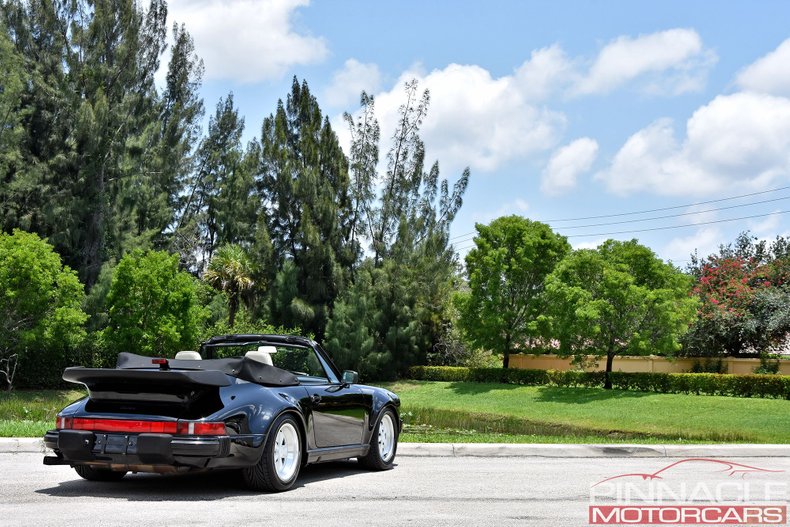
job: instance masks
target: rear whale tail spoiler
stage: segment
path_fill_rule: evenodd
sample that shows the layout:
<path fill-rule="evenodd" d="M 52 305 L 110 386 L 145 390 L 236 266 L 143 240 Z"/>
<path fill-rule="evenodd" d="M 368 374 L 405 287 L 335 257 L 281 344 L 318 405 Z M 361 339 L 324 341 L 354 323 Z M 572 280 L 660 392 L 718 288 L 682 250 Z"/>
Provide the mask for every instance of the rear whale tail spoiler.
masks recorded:
<path fill-rule="evenodd" d="M 105 385 L 141 384 L 160 386 L 188 385 L 220 387 L 228 386 L 232 383 L 225 373 L 216 370 L 198 371 L 179 371 L 112 369 L 69 367 L 63 372 L 63 379 L 69 382 L 84 384 L 89 388 Z"/>
<path fill-rule="evenodd" d="M 83 384 L 87 387 L 91 401 L 119 404 L 123 402 L 142 402 L 188 406 L 194 404 L 199 400 L 213 401 L 210 406 L 214 409 L 219 403 L 219 389 L 232 383 L 231 379 L 221 371 L 212 370 L 206 371 L 179 371 L 107 369 L 72 367 L 64 370 L 63 379 L 70 382 Z"/>
<path fill-rule="evenodd" d="M 90 391 L 115 391 L 122 387 L 126 392 L 135 390 L 141 392 L 182 390 L 230 386 L 234 381 L 231 377 L 266 386 L 292 386 L 300 384 L 298 378 L 291 372 L 259 362 L 250 358 L 236 358 L 205 360 L 183 360 L 154 358 L 124 352 L 119 354 L 116 369 L 74 367 L 66 368 L 62 378 L 67 381 L 86 385 Z"/>

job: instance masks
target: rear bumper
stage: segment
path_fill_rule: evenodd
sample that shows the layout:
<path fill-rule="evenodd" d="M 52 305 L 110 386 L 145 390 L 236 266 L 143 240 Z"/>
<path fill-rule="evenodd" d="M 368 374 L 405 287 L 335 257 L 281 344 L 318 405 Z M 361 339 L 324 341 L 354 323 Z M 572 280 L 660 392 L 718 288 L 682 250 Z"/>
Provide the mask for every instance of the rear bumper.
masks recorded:
<path fill-rule="evenodd" d="M 51 430 L 44 436 L 44 445 L 55 452 L 55 456 L 44 457 L 44 463 L 48 465 L 74 465 L 85 464 L 114 466 L 143 467 L 169 466 L 174 467 L 198 468 L 247 466 L 259 460 L 263 436 L 174 436 L 170 434 L 147 433 L 135 434 L 106 433 L 81 430 Z"/>

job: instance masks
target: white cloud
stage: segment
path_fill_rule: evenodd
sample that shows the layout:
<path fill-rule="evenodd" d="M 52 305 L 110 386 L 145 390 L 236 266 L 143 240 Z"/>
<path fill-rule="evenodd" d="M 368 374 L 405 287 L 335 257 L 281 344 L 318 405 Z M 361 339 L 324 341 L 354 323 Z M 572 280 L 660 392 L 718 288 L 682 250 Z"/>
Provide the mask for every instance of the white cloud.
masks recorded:
<path fill-rule="evenodd" d="M 507 162 L 527 159 L 533 154 L 555 149 L 562 136 L 567 120 L 565 114 L 548 107 L 542 102 L 551 98 L 605 93 L 630 82 L 639 81 L 642 90 L 678 93 L 699 87 L 706 74 L 711 53 L 704 48 L 698 33 L 687 29 L 673 29 L 634 38 L 622 36 L 603 48 L 587 72 L 584 58 L 569 58 L 558 44 L 537 50 L 510 75 L 496 76 L 478 65 L 453 64 L 426 73 L 418 64 L 404 72 L 392 87 L 376 94 L 376 114 L 381 125 L 382 150 L 386 152 L 397 122 L 398 108 L 405 102 L 403 84 L 416 77 L 422 89 L 430 89 L 431 105 L 420 132 L 427 148 L 426 162 L 440 161 L 443 168 L 455 172 L 467 166 L 478 172 L 493 172 Z M 589 168 L 596 156 L 590 141 L 575 145 L 554 162 L 555 166 L 545 178 L 557 175 L 555 184 L 543 183 L 547 192 L 559 192 L 570 187 L 579 173 Z M 363 79 L 379 80 L 378 70 L 351 59 L 335 77 L 327 93 L 335 104 L 347 103 L 359 94 Z M 580 157 L 572 162 L 568 157 L 572 155 Z M 339 117 L 333 121 L 343 127 Z M 347 133 L 342 144 L 347 144 Z"/>
<path fill-rule="evenodd" d="M 516 215 L 524 216 L 529 209 L 529 205 L 524 199 L 516 198 L 515 200 L 503 203 L 495 210 L 473 212 L 471 219 L 475 224 L 479 223 L 485 225 L 489 224 L 494 220 L 503 216 Z M 459 253 L 463 256 L 474 246 L 474 237 L 478 235 L 475 229 L 475 231 L 452 237 L 451 242 Z"/>
<path fill-rule="evenodd" d="M 749 221 L 749 226 L 748 230 L 758 237 L 765 236 L 771 237 L 776 235 L 778 229 L 779 229 L 782 217 L 781 212 L 777 210 L 773 213 L 765 218 L 760 220 L 753 220 Z"/>
<path fill-rule="evenodd" d="M 396 125 L 398 108 L 405 102 L 403 84 L 414 77 L 418 80 L 420 90 L 429 89 L 431 96 L 430 108 L 421 130 L 421 135 L 427 147 L 426 163 L 440 160 L 442 167 L 455 171 L 467 166 L 478 171 L 491 172 L 507 161 L 524 158 L 535 152 L 551 149 L 557 142 L 566 123 L 564 114 L 527 103 L 514 76 L 492 77 L 488 71 L 478 66 L 452 64 L 442 69 L 434 70 L 427 74 L 421 73 L 418 68 L 405 72 L 391 90 L 376 95 L 376 108 L 381 127 L 382 147 L 386 151 Z"/>
<path fill-rule="evenodd" d="M 610 167 L 605 172 L 601 172 L 596 175 L 596 179 L 603 180 L 612 192 L 623 195 L 640 190 L 658 191 L 669 180 L 674 180 L 674 174 L 668 173 L 663 166 L 665 162 L 675 156 L 678 149 L 671 121 L 667 119 L 662 119 L 639 131 L 631 136 L 616 154 Z"/>
<path fill-rule="evenodd" d="M 638 78 L 643 78 L 643 88 L 649 92 L 677 94 L 700 90 L 703 86 L 709 68 L 715 61 L 715 55 L 703 47 L 701 38 L 696 31 L 688 29 L 671 29 L 634 38 L 623 36 L 617 38 L 602 49 L 587 73 L 579 82 L 573 91 L 578 94 L 599 94 L 611 92 L 622 85 Z"/>
<path fill-rule="evenodd" d="M 521 92 L 526 99 L 535 101 L 545 99 L 554 94 L 559 90 L 566 87 L 569 83 L 578 78 L 577 65 L 569 59 L 558 44 L 549 47 L 532 51 L 530 59 L 524 62 L 516 71 L 515 76 Z"/>
<path fill-rule="evenodd" d="M 556 195 L 562 194 L 574 188 L 579 175 L 589 170 L 597 156 L 598 144 L 594 139 L 584 137 L 576 140 L 556 150 L 552 155 L 546 168 L 543 172 L 541 188 L 545 194 Z"/>
<path fill-rule="evenodd" d="M 326 90 L 326 101 L 329 105 L 347 107 L 358 101 L 362 90 L 372 95 L 379 89 L 381 76 L 378 66 L 372 63 L 361 63 L 354 58 L 346 60 L 343 68 L 334 73 L 330 84 Z"/>
<path fill-rule="evenodd" d="M 517 215 L 522 215 L 528 211 L 529 207 L 528 203 L 522 199 L 518 198 L 511 202 L 502 204 L 490 217 L 491 220 L 504 216 Z"/>
<path fill-rule="evenodd" d="M 713 205 L 705 204 L 702 205 L 692 205 L 685 210 L 686 216 L 682 216 L 678 219 L 683 223 L 687 223 L 696 224 L 705 223 L 713 221 L 719 216 Z"/>
<path fill-rule="evenodd" d="M 292 18 L 297 8 L 309 5 L 309 0 L 174 0 L 169 3 L 170 20 L 185 24 L 194 39 L 197 54 L 204 59 L 207 79 L 226 79 L 246 83 L 281 77 L 294 65 L 309 64 L 322 61 L 327 56 L 327 48 L 324 39 L 295 31 L 292 25 Z"/>
<path fill-rule="evenodd" d="M 722 95 L 697 110 L 687 122 L 685 140 L 677 142 L 671 120 L 659 120 L 631 136 L 615 156 L 610 167 L 596 175 L 612 192 L 623 195 L 641 191 L 667 195 L 698 195 L 711 194 L 725 189 L 744 190 L 765 189 L 778 180 L 790 177 L 790 99 L 752 93 L 738 93 L 731 95 Z"/>
<path fill-rule="evenodd" d="M 670 240 L 665 246 L 662 254 L 669 255 L 666 259 L 671 259 L 676 262 L 680 262 L 688 260 L 689 256 L 696 251 L 700 257 L 704 257 L 717 251 L 723 237 L 721 230 L 716 227 L 709 226 L 700 228 L 692 234 L 685 236 L 676 237 Z"/>
<path fill-rule="evenodd" d="M 741 71 L 736 78 L 736 82 L 741 89 L 790 97 L 790 39 L 787 39 L 773 51 L 758 60 Z"/>
<path fill-rule="evenodd" d="M 603 237 L 599 237 L 591 240 L 585 241 L 573 242 L 571 238 L 571 245 L 574 250 L 585 249 L 596 249 L 604 242 L 609 238 Z"/>
<path fill-rule="evenodd" d="M 487 224 L 500 217 L 514 215 L 524 216 L 529 209 L 528 202 L 521 198 L 516 198 L 515 200 L 503 203 L 495 210 L 476 212 L 472 214 L 472 220 L 476 223 Z M 469 236 L 470 240 L 473 236 Z"/>

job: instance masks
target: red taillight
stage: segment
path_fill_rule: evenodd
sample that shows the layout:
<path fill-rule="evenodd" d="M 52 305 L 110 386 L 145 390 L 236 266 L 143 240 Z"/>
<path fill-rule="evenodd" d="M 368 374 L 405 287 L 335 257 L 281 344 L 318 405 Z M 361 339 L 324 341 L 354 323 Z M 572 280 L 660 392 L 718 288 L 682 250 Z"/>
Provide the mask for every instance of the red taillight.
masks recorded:
<path fill-rule="evenodd" d="M 178 421 L 178 435 L 225 435 L 226 433 L 224 422 L 210 422 L 188 421 Z"/>
<path fill-rule="evenodd" d="M 88 418 L 76 418 L 57 416 L 56 421 L 56 429 L 69 429 L 124 433 L 160 433 L 178 435 L 226 435 L 225 422 L 179 421 L 127 420 L 123 419 Z"/>
<path fill-rule="evenodd" d="M 72 429 L 111 432 L 134 433 L 158 433 L 175 434 L 177 430 L 177 426 L 176 422 L 137 420 L 107 419 L 81 418 L 73 418 Z"/>
<path fill-rule="evenodd" d="M 56 429 L 71 429 L 72 427 L 73 419 L 70 417 L 65 417 L 58 415 L 56 418 Z"/>
<path fill-rule="evenodd" d="M 152 364 L 163 365 L 169 364 L 166 358 L 155 358 L 151 360 Z"/>

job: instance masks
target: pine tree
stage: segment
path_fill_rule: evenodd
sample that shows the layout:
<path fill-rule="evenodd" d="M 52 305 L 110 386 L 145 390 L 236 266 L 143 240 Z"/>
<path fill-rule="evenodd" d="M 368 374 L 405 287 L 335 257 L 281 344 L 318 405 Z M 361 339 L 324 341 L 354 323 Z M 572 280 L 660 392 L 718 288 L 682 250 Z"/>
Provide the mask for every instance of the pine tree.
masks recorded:
<path fill-rule="evenodd" d="M 0 19 L 0 227 L 7 222 L 14 223 L 19 216 L 21 211 L 13 210 L 18 204 L 14 198 L 14 189 L 9 188 L 8 184 L 15 169 L 20 161 L 20 146 L 24 131 L 21 126 L 20 107 L 23 89 L 23 81 L 25 77 L 22 60 L 8 37 L 4 23 Z"/>
<path fill-rule="evenodd" d="M 335 304 L 332 315 L 327 325 L 327 336 L 325 347 L 332 352 L 333 359 L 341 369 L 354 369 L 359 372 L 362 378 L 379 378 L 385 366 L 389 364 L 391 357 L 376 354 L 375 344 L 376 340 L 373 334 L 373 308 L 370 292 L 372 288 L 371 277 L 369 273 L 360 272 L 357 276 L 357 280 L 344 297 Z"/>
<path fill-rule="evenodd" d="M 287 287 L 295 295 L 289 299 L 282 297 L 286 289 L 280 287 L 273 297 L 272 315 L 276 324 L 296 323 L 319 339 L 323 337 L 326 322 L 335 299 L 348 281 L 358 251 L 349 246 L 352 202 L 349 187 L 348 163 L 328 119 L 323 117 L 316 98 L 312 95 L 306 82 L 300 84 L 295 77 L 286 103 L 279 102 L 276 112 L 265 119 L 262 127 L 261 162 L 258 183 L 268 222 L 276 268 L 286 270 L 286 261 L 292 261 L 297 275 L 283 274 L 274 281 L 284 284 L 286 280 L 295 280 L 295 287 Z"/>
<path fill-rule="evenodd" d="M 172 31 L 173 41 L 165 88 L 160 105 L 159 128 L 160 140 L 157 146 L 156 155 L 159 160 L 160 180 L 170 208 L 170 221 L 162 230 L 168 233 L 170 248 L 182 254 L 182 262 L 188 260 L 185 256 L 194 248 L 194 244 L 185 241 L 189 239 L 181 222 L 186 201 L 182 191 L 187 186 L 190 177 L 195 168 L 194 155 L 201 136 L 201 123 L 204 113 L 204 104 L 199 94 L 204 68 L 202 60 L 196 55 L 193 40 L 183 25 L 174 24 Z"/>
<path fill-rule="evenodd" d="M 375 184 L 377 176 L 377 167 L 379 160 L 379 150 L 380 128 L 375 115 L 375 105 L 374 98 L 363 91 L 360 98 L 361 111 L 359 119 L 355 121 L 351 114 L 345 112 L 344 119 L 348 125 L 351 136 L 351 143 L 349 156 L 350 168 L 351 217 L 349 221 L 350 243 L 351 249 L 359 252 L 363 239 L 374 239 L 374 214 Z"/>
<path fill-rule="evenodd" d="M 427 113 L 430 97 L 426 90 L 420 96 L 416 80 L 405 84 L 406 102 L 399 108 L 400 116 L 387 157 L 387 171 L 380 177 L 377 172 L 379 129 L 373 110 L 374 100 L 365 94 L 361 97 L 362 110 L 356 120 L 347 115 L 346 120 L 351 128 L 352 219 L 353 235 L 367 238 L 373 255 L 359 267 L 353 285 L 341 298 L 327 330 L 328 348 L 341 356 L 358 356 L 349 347 L 359 342 L 343 334 L 350 331 L 343 317 L 364 304 L 373 315 L 358 319 L 375 343 L 369 354 L 359 358 L 358 366 L 374 377 L 386 377 L 405 373 L 409 366 L 426 361 L 427 352 L 441 339 L 447 327 L 444 311 L 453 288 L 457 267 L 456 255 L 449 243 L 449 227 L 461 206 L 469 178 L 468 167 L 450 190 L 449 181 L 440 179 L 438 161 L 428 172 L 424 170 L 425 147 L 419 135 L 419 128 Z M 382 189 L 377 201 L 371 193 L 380 180 Z M 364 230 L 357 225 L 360 220 L 367 224 Z"/>
<path fill-rule="evenodd" d="M 207 136 L 203 139 L 197 152 L 198 168 L 194 175 L 184 213 L 188 221 L 194 221 L 198 229 L 200 242 L 198 248 L 202 258 L 198 268 L 202 269 L 211 258 L 216 248 L 227 243 L 239 243 L 243 232 L 249 236 L 250 215 L 243 213 L 248 209 L 252 191 L 252 177 L 248 171 L 249 163 L 244 163 L 241 138 L 244 128 L 244 119 L 240 117 L 234 103 L 233 94 L 229 93 L 227 97 L 219 99 L 214 116 L 210 119 Z"/>
<path fill-rule="evenodd" d="M 103 261 L 122 252 L 129 241 L 127 222 L 128 212 L 149 201 L 149 194 L 131 191 L 147 183 L 148 167 L 145 154 L 151 139 L 150 126 L 157 99 L 153 78 L 164 45 L 166 6 L 163 0 L 152 0 L 147 10 L 141 10 L 133 0 L 79 1 L 61 3 L 11 1 L 2 5 L 2 11 L 17 52 L 23 57 L 27 78 L 20 108 L 25 136 L 20 149 L 22 160 L 12 176 L 27 210 L 26 217 L 15 219 L 20 225 L 48 236 L 68 263 L 78 269 L 88 288 L 94 283 Z"/>

